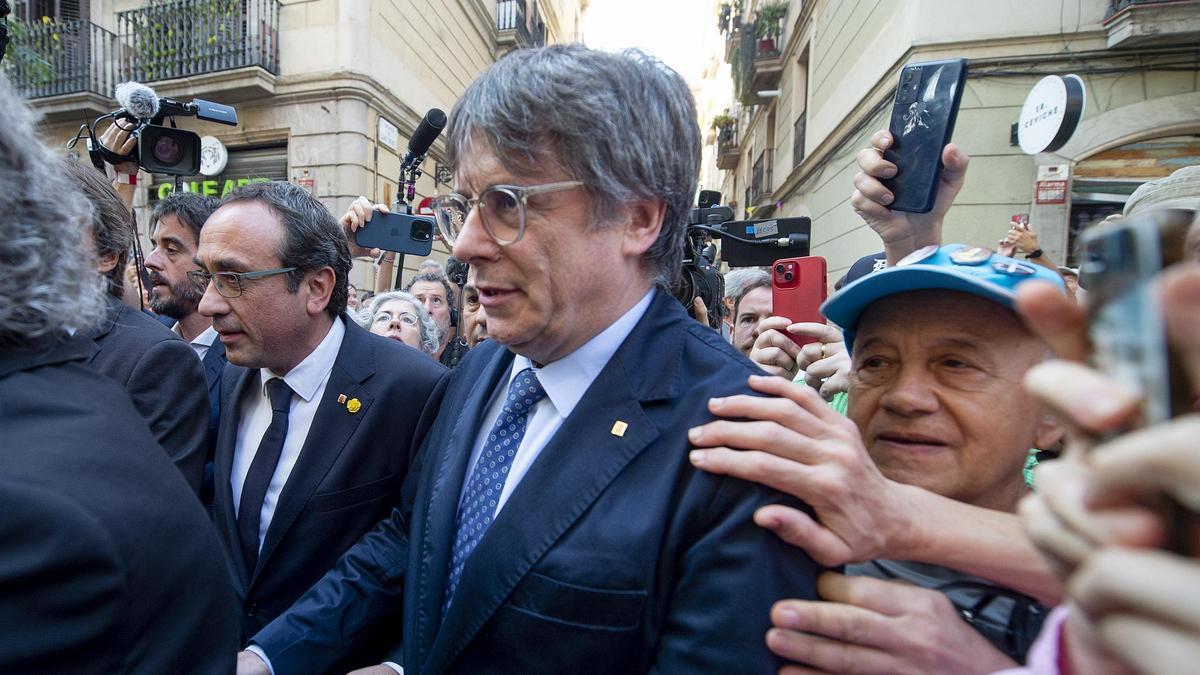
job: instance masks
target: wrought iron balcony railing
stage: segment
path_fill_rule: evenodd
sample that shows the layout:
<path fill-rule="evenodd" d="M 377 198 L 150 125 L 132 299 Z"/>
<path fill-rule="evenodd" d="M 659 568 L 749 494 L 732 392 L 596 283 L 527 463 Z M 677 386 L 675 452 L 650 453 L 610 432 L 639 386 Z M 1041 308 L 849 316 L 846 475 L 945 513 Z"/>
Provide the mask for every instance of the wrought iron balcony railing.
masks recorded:
<path fill-rule="evenodd" d="M 279 74 L 279 28 L 280 0 L 171 0 L 117 13 L 118 30 L 126 47 L 121 66 L 123 76 L 140 81 L 148 81 L 186 77 L 251 66 L 259 66 L 273 74 Z"/>
<path fill-rule="evenodd" d="M 531 32 L 528 19 L 526 0 L 496 0 L 496 31 L 515 31 L 516 39 L 518 48 L 525 47 L 538 47 L 545 45 L 545 26 L 541 21 L 537 21 Z"/>
<path fill-rule="evenodd" d="M 806 112 L 802 112 L 799 117 L 795 120 L 793 127 L 793 148 L 792 167 L 793 169 L 800 165 L 803 160 L 805 152 Z"/>
<path fill-rule="evenodd" d="M 16 55 L 17 49 L 10 48 L 8 58 L 11 76 L 19 91 L 27 98 L 34 98 L 77 93 L 94 93 L 106 96 L 112 96 L 115 78 L 116 35 L 88 21 L 75 20 L 71 21 L 24 24 L 19 37 L 20 42 L 11 46 L 20 48 L 20 55 Z"/>
<path fill-rule="evenodd" d="M 747 206 L 754 206 L 761 202 L 773 192 L 772 184 L 773 176 L 773 149 L 769 148 L 760 153 L 752 168 L 750 188 L 748 192 Z"/>

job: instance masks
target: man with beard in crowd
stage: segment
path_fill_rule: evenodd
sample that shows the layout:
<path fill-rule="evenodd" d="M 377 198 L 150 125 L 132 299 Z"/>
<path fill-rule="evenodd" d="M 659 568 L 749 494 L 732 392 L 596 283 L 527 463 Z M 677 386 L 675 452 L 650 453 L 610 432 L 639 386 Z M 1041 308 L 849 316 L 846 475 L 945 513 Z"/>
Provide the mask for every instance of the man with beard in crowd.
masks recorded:
<path fill-rule="evenodd" d="M 224 347 L 212 326 L 211 319 L 200 314 L 197 308 L 203 291 L 187 277 L 187 272 L 199 268 L 194 261 L 201 228 L 220 203 L 218 199 L 180 191 L 158 202 L 151 213 L 151 243 L 153 247 L 144 262 L 151 281 L 150 306 L 155 313 L 176 320 L 171 330 L 190 345 L 202 363 L 208 392 L 210 441 L 215 439 L 220 406 L 220 383 L 226 360 Z"/>

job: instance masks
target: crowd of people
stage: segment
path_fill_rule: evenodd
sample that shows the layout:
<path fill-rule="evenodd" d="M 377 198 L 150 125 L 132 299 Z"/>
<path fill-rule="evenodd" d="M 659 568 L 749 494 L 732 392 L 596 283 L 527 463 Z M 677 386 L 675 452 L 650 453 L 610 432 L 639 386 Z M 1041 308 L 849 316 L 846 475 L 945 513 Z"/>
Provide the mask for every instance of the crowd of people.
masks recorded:
<path fill-rule="evenodd" d="M 0 672 L 377 673 L 997 673 L 1187 672 L 1200 655 L 1200 571 L 1194 514 L 1200 503 L 1200 420 L 1194 412 L 1152 425 L 1139 420 L 1140 400 L 1092 359 L 1080 272 L 1049 260 L 1028 223 L 1013 223 L 997 247 L 942 241 L 943 224 L 968 174 L 968 154 L 948 144 L 934 210 L 918 215 L 889 210 L 890 134 L 881 130 L 860 153 L 850 204 L 882 242 L 836 279 L 819 324 L 773 315 L 771 274 L 759 268 L 732 269 L 724 277 L 725 324 L 715 331 L 673 297 L 702 153 L 693 97 L 680 76 L 641 52 L 607 53 L 575 45 L 513 51 L 470 84 L 450 114 L 446 145 L 455 191 L 432 200 L 439 228 L 464 276 L 426 260 L 403 289 L 394 287 L 394 259 L 382 251 L 375 288 L 363 292 L 349 283 L 355 233 L 388 207 L 359 197 L 339 219 L 306 190 L 286 182 L 251 183 L 219 199 L 179 192 L 155 204 L 143 270 L 129 262 L 136 233 L 127 185 L 36 142 L 33 114 L 0 77 L 0 266 L 0 589 Z M 1200 166 L 1143 185 L 1127 203 L 1124 218 L 1173 207 L 1193 217 L 1182 262 L 1161 272 L 1152 291 L 1193 403 L 1200 393 Z M 104 142 L 128 150 L 132 139 L 111 128 Z"/>

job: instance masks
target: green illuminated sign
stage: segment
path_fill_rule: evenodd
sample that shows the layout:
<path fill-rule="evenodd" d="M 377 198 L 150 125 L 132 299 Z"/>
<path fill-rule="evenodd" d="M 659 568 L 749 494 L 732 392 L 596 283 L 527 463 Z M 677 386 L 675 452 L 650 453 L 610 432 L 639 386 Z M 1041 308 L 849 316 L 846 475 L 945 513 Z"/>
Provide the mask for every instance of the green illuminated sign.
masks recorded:
<path fill-rule="evenodd" d="M 218 179 L 212 179 L 200 181 L 182 181 L 181 185 L 184 192 L 196 193 L 206 196 L 213 196 L 224 197 L 236 188 L 252 183 L 269 182 L 270 178 L 258 177 L 258 178 Z M 174 192 L 174 184 L 170 182 L 157 184 L 157 198 L 161 200 L 166 198 Z"/>

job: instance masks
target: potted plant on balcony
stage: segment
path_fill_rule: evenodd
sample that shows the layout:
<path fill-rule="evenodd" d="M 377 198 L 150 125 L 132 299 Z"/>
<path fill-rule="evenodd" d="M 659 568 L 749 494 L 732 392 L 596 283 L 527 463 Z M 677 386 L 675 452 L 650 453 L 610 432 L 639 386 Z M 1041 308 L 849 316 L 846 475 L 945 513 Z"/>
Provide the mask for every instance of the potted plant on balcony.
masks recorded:
<path fill-rule="evenodd" d="M 711 123 L 711 127 L 718 132 L 718 144 L 723 145 L 732 140 L 733 132 L 733 128 L 736 123 L 736 118 L 726 112 L 713 116 Z"/>
<path fill-rule="evenodd" d="M 758 55 L 770 54 L 777 50 L 776 41 L 780 33 L 780 25 L 787 12 L 787 3 L 776 3 L 765 5 L 759 9 L 756 25 L 756 36 L 758 40 L 757 51 Z"/>

